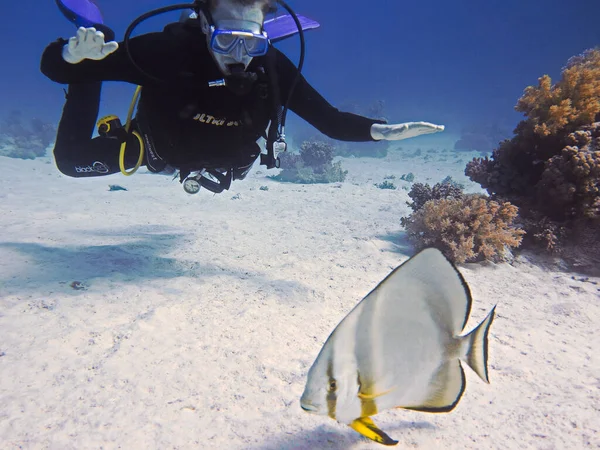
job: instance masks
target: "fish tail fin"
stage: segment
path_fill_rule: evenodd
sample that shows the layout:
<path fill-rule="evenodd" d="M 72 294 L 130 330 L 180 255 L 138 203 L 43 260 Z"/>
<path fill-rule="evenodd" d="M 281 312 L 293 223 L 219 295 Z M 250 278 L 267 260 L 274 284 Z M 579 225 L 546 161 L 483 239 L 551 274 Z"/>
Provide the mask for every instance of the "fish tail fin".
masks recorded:
<path fill-rule="evenodd" d="M 477 374 L 481 379 L 487 383 L 489 382 L 487 366 L 488 352 L 488 333 L 495 314 L 495 305 L 488 315 L 479 325 L 463 338 L 467 343 L 467 349 L 465 359 L 467 363 Z"/>

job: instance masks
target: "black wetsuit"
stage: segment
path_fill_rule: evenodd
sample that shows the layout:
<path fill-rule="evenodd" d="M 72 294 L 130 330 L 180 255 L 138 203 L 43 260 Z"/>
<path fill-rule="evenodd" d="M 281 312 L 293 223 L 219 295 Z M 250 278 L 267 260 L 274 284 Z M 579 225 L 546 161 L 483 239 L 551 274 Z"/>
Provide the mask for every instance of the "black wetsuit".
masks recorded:
<path fill-rule="evenodd" d="M 62 173 L 76 178 L 111 174 L 119 171 L 118 159 L 121 144 L 117 139 L 102 137 L 92 138 L 99 110 L 101 81 L 122 81 L 143 86 L 134 126 L 144 138 L 147 156 L 144 162 L 151 171 L 161 171 L 166 164 L 178 169 L 236 168 L 234 179 L 243 177 L 261 152 L 256 140 L 265 135 L 273 110 L 272 94 L 269 90 L 269 77 L 261 76 L 248 94 L 238 95 L 226 87 L 208 87 L 208 82 L 223 78 L 206 45 L 206 39 L 199 27 L 191 22 L 169 24 L 162 32 L 145 34 L 130 40 L 131 52 L 139 66 L 162 82 L 154 81 L 135 68 L 128 57 L 122 43 L 115 53 L 99 61 L 85 60 L 77 64 L 66 63 L 62 57 L 62 48 L 68 41 L 60 39 L 46 47 L 41 60 L 41 71 L 53 81 L 70 85 L 59 126 L 54 152 L 57 166 Z M 336 110 L 301 77 L 289 105 L 290 109 L 323 133 L 333 139 L 349 141 L 371 141 L 370 126 L 378 121 Z M 298 70 L 287 57 L 273 47 L 270 51 L 277 75 L 281 101 L 285 101 Z M 124 166 L 134 167 L 139 154 L 136 139 L 129 139 Z M 260 73 L 268 56 L 255 58 L 247 70 Z"/>

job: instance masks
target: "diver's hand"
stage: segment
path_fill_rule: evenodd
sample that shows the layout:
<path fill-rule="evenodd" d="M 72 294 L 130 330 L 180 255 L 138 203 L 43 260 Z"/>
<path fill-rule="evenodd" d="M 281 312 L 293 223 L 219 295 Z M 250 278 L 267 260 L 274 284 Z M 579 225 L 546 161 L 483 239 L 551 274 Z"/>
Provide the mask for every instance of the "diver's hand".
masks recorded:
<path fill-rule="evenodd" d="M 88 28 L 80 27 L 77 31 L 77 35 L 70 38 L 68 43 L 63 46 L 62 56 L 65 61 L 72 64 L 76 64 L 85 59 L 97 60 L 101 60 L 116 51 L 120 45 L 115 41 L 105 42 L 105 37 L 103 33 L 92 27 Z"/>
<path fill-rule="evenodd" d="M 388 140 L 392 141 L 401 140 L 427 134 L 435 133 L 444 131 L 445 127 L 442 125 L 437 125 L 426 122 L 406 122 L 408 123 L 394 124 L 373 124 L 371 128 L 371 135 L 374 140 Z"/>

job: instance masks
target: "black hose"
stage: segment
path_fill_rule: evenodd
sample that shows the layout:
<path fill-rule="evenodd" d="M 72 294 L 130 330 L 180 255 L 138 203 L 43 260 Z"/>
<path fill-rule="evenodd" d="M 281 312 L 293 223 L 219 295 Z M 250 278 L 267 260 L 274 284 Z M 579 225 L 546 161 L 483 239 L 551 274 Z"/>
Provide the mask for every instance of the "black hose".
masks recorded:
<path fill-rule="evenodd" d="M 168 12 L 185 9 L 196 9 L 197 7 L 196 3 L 192 4 L 180 4 L 164 7 L 145 13 L 134 20 L 127 29 L 124 36 L 124 46 L 128 57 L 134 67 L 145 76 L 158 83 L 162 83 L 164 81 L 150 74 L 138 65 L 132 55 L 129 43 L 131 34 L 138 25 L 144 21 L 154 16 Z"/>
<path fill-rule="evenodd" d="M 275 0 L 289 12 L 297 26 L 299 34 L 301 49 L 299 62 L 298 64 L 296 77 L 292 83 L 281 117 L 279 134 L 281 134 L 284 128 L 289 104 L 296 86 L 300 79 L 305 57 L 305 41 L 303 28 L 296 14 L 295 13 L 284 0 Z"/>
<path fill-rule="evenodd" d="M 173 11 L 187 9 L 191 9 L 197 12 L 203 8 L 204 2 L 201 0 L 197 0 L 191 4 L 178 4 L 164 7 L 145 13 L 134 20 L 127 29 L 124 36 L 124 45 L 126 53 L 133 66 L 142 74 L 149 79 L 158 83 L 163 83 L 164 81 L 145 71 L 135 60 L 131 52 L 130 43 L 130 37 L 133 31 L 139 24 L 148 19 L 157 15 Z M 301 47 L 299 63 L 298 62 L 297 73 L 291 85 L 286 102 L 285 102 L 279 123 L 279 128 L 278 132 L 281 136 L 285 127 L 285 123 L 290 102 L 296 86 L 300 79 L 305 57 L 305 43 L 304 32 L 301 24 L 297 16 L 290 6 L 283 0 L 275 0 L 286 9 L 293 19 L 298 29 Z"/>

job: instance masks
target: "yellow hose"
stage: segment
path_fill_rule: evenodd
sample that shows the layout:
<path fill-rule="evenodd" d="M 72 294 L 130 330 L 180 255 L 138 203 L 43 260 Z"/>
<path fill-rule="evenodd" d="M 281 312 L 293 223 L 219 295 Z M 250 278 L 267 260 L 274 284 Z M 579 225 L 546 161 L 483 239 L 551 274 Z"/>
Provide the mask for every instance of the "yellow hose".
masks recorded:
<path fill-rule="evenodd" d="M 133 175 L 138 170 L 142 163 L 145 150 L 143 140 L 140 134 L 136 130 L 132 134 L 136 137 L 139 143 L 140 151 L 138 160 L 134 168 L 128 172 L 125 167 L 125 152 L 127 144 L 127 141 L 122 143 L 120 148 L 119 163 L 120 170 L 123 175 L 128 176 Z M 139 97 L 142 88 L 141 86 L 137 86 L 130 105 L 126 122 L 124 127 L 126 132 L 129 133 L 133 113 Z"/>

